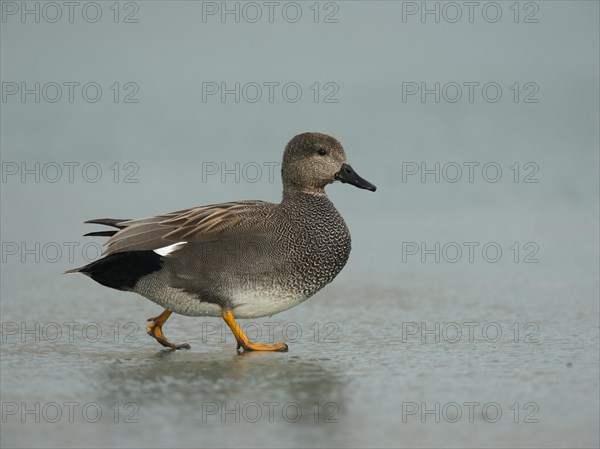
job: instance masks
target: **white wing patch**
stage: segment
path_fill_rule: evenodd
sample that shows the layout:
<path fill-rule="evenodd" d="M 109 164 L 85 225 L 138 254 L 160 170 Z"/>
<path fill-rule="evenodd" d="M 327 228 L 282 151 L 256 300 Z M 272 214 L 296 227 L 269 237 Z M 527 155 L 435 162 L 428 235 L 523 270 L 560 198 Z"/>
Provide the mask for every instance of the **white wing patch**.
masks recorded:
<path fill-rule="evenodd" d="M 171 245 L 160 248 L 153 250 L 156 253 L 162 256 L 165 256 L 179 249 L 188 242 L 180 242 Z"/>

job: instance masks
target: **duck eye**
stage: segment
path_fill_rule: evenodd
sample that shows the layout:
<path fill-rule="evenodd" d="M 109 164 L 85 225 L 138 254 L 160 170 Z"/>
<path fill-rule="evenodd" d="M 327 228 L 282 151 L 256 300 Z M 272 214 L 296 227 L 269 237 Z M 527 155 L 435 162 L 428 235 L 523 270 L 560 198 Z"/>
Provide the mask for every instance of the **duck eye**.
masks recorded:
<path fill-rule="evenodd" d="M 324 149 L 319 149 L 318 152 L 319 155 L 323 156 L 327 154 L 327 151 Z"/>

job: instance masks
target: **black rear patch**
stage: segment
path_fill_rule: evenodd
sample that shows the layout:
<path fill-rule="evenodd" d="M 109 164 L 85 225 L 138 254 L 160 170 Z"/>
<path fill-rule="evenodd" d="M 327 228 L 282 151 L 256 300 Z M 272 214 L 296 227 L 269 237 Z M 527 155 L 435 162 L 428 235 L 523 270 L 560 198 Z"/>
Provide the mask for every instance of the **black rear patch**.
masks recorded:
<path fill-rule="evenodd" d="M 128 291 L 134 287 L 140 278 L 159 270 L 162 266 L 162 256 L 152 251 L 130 251 L 113 254 L 91 263 L 79 269 L 78 271 L 87 275 L 97 282 L 105 286 L 116 289 Z"/>

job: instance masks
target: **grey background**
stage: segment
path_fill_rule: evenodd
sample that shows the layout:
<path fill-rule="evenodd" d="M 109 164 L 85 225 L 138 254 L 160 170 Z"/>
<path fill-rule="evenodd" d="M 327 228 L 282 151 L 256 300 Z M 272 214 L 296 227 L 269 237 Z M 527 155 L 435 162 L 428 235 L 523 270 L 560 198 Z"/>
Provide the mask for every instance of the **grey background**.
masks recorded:
<path fill-rule="evenodd" d="M 491 24 L 477 8 L 471 24 L 464 6 L 459 22 L 401 15 L 410 2 L 321 2 L 318 24 L 313 21 L 313 2 L 299 2 L 303 18 L 292 24 L 276 9 L 272 24 L 265 15 L 257 23 L 202 15 L 203 2 L 138 1 L 137 23 L 122 23 L 131 7 L 121 2 L 119 23 L 114 23 L 112 2 L 99 2 L 103 15 L 97 23 L 88 23 L 77 8 L 71 24 L 66 6 L 58 23 L 3 14 L 0 36 L 2 92 L 9 83 L 99 83 L 103 96 L 95 103 L 86 102 L 78 88 L 71 104 L 65 91 L 57 103 L 11 95 L 0 103 L 2 168 L 40 165 L 40 183 L 32 176 L 9 175 L 1 182 L 1 392 L 3 408 L 2 447 L 237 447 L 241 446 L 538 447 L 598 447 L 599 441 L 598 189 L 599 57 L 598 2 L 521 1 L 516 24 L 510 2 L 499 2 L 503 17 Z M 174 342 L 191 342 L 192 351 L 168 353 L 144 334 L 145 319 L 161 311 L 143 298 L 103 288 L 82 276 L 62 276 L 61 271 L 87 262 L 82 234 L 94 229 L 82 221 L 103 216 L 133 218 L 194 206 L 238 199 L 280 199 L 280 178 L 269 179 L 265 169 L 254 183 L 253 164 L 278 163 L 287 140 L 309 129 L 340 138 L 356 171 L 379 187 L 374 194 L 336 183 L 327 191 L 352 230 L 353 252 L 346 268 L 332 284 L 301 306 L 254 323 L 278 322 L 276 340 L 287 338 L 290 353 L 235 355 L 233 339 L 218 320 L 172 317 L 164 331 Z M 402 96 L 404 83 L 499 83 L 503 94 L 495 104 L 485 100 L 478 89 L 472 103 L 464 97 L 456 103 Z M 465 253 L 457 263 L 402 254 L 405 242 L 434 243 L 493 242 L 503 249 L 501 260 L 490 264 L 478 251 L 472 264 Z M 265 92 L 259 102 L 202 96 L 203 83 L 299 83 L 303 92 L 298 102 L 286 102 L 278 88 L 271 103 Z M 97 423 L 76 414 L 74 421 L 22 418 L 20 409 L 71 401 L 99 406 L 103 413 Z M 465 171 L 458 182 L 406 176 L 407 163 L 479 164 L 471 183 Z M 405 415 L 406 407 L 432 408 L 459 403 L 463 417 Z M 468 402 L 499 404 L 503 416 L 489 423 L 478 408 L 472 423 L 466 415 Z M 206 175 L 207 164 L 236 164 L 251 167 L 239 178 Z M 137 103 L 114 102 L 111 84 L 135 83 Z M 247 404 L 280 403 L 272 423 L 265 414 L 254 424 Z M 315 102 L 310 85 L 337 85 L 336 103 Z M 482 179 L 481 167 L 491 161 L 502 168 L 502 177 L 495 184 Z M 65 172 L 53 183 L 52 164 L 78 163 L 72 183 Z M 204 413 L 207 407 L 236 408 L 248 411 L 239 418 Z M 103 169 L 97 183 L 85 179 L 80 169 L 89 162 Z M 280 413 L 286 404 L 299 404 L 304 414 L 297 423 Z M 455 342 L 440 330 L 449 323 L 459 323 L 464 334 Z M 524 83 L 535 83 L 537 103 L 523 103 Z M 503 330 L 496 343 L 480 333 L 487 323 Z M 528 161 L 538 168 L 536 183 L 522 183 Z M 302 339 L 280 334 L 285 323 L 301 327 Z M 440 339 L 406 332 L 413 325 L 433 330 Z M 529 241 L 537 247 L 536 263 L 523 263 Z M 102 330 L 101 340 L 82 336 L 82 327 Z M 474 339 L 465 334 L 469 322 L 479 323 Z M 130 182 L 123 182 L 130 163 L 138 169 Z M 517 161 L 522 169 L 518 183 L 509 167 Z M 521 98 L 515 103 L 510 85 L 521 85 Z M 521 249 L 517 264 L 509 247 L 516 241 Z M 537 23 L 524 23 L 524 17 L 536 8 Z M 78 323 L 73 338 L 68 338 L 66 322 Z M 335 10 L 337 23 L 324 23 L 324 15 Z M 117 183 L 110 168 L 115 162 L 121 171 Z M 4 413 L 11 403 L 20 407 L 16 415 Z M 131 409 L 138 423 L 122 422 Z M 532 409 L 537 423 L 522 422 Z M 213 322 L 223 336 L 206 331 Z M 115 424 L 112 403 L 122 412 Z M 63 336 L 50 337 L 56 323 Z M 77 245 L 71 258 L 65 245 Z M 514 402 L 521 413 L 515 423 Z M 334 339 L 322 337 L 333 329 Z"/>

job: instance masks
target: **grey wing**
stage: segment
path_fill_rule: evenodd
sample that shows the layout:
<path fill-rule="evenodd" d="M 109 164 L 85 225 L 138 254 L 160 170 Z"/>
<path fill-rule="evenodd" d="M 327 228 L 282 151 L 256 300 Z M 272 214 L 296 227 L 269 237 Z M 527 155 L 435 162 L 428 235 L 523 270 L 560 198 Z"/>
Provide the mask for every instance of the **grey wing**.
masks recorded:
<path fill-rule="evenodd" d="M 142 219 L 121 221 L 105 219 L 87 221 L 91 223 L 108 224 L 118 228 L 118 231 L 109 231 L 114 233 L 106 243 L 105 255 L 129 251 L 154 250 L 182 242 L 207 242 L 254 234 L 260 234 L 268 231 L 272 223 L 271 216 L 277 213 L 275 204 L 262 201 L 238 201 L 187 209 Z M 104 233 L 92 233 L 89 235 L 109 235 L 105 230 Z"/>

